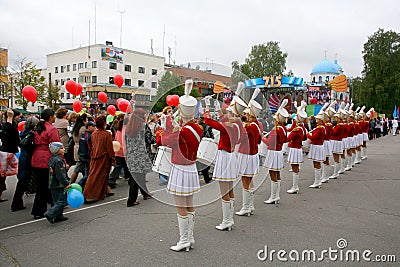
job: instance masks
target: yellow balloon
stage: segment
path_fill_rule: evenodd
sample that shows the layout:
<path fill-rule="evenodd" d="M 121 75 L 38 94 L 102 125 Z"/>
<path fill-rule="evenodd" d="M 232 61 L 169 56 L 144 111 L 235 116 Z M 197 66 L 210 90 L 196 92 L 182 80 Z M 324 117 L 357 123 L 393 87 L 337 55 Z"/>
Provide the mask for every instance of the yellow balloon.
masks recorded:
<path fill-rule="evenodd" d="M 111 142 L 113 143 L 113 148 L 114 152 L 116 152 L 120 150 L 121 146 L 121 144 L 117 141 L 116 141 Z"/>

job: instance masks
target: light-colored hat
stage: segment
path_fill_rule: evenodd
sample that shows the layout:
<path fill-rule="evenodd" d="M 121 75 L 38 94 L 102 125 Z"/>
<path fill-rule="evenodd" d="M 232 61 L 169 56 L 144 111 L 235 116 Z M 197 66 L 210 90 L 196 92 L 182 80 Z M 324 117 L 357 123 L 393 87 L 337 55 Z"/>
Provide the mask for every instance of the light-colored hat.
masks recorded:
<path fill-rule="evenodd" d="M 305 110 L 305 109 L 307 105 L 308 104 L 304 101 L 301 101 L 301 105 L 299 106 L 297 106 L 297 100 L 296 102 L 295 100 L 294 105 L 297 111 L 296 113 L 299 120 L 300 119 L 302 121 L 306 119 L 307 118 L 307 114 Z"/>
<path fill-rule="evenodd" d="M 246 108 L 248 107 L 246 103 L 240 96 L 240 94 L 244 87 L 244 83 L 243 82 L 239 82 L 235 94 L 231 103 L 227 109 L 227 110 L 232 112 L 238 116 L 241 116 Z"/>
<path fill-rule="evenodd" d="M 258 95 L 260 93 L 260 89 L 258 88 L 256 88 L 253 93 L 252 97 L 249 102 L 248 107 L 248 108 L 244 110 L 245 113 L 249 113 L 251 115 L 255 117 L 257 117 L 261 110 L 262 110 L 262 106 L 256 101 L 255 100 L 255 99 Z"/>
<path fill-rule="evenodd" d="M 59 150 L 63 147 L 63 144 L 60 142 L 51 142 L 49 145 L 49 149 L 52 154 L 55 155 L 57 154 Z"/>
<path fill-rule="evenodd" d="M 354 112 L 355 119 L 356 118 L 360 117 L 359 116 L 358 111 L 359 113 L 360 107 L 358 106 Z"/>
<path fill-rule="evenodd" d="M 343 119 L 343 117 L 344 119 L 346 115 L 347 117 L 347 113 L 345 109 L 345 103 L 343 102 L 342 101 L 340 105 L 337 113 L 339 114 L 339 117 Z"/>
<path fill-rule="evenodd" d="M 333 116 L 336 112 L 335 108 L 336 104 L 336 101 L 332 101 L 325 111 L 325 115 L 328 117 L 333 117 Z"/>
<path fill-rule="evenodd" d="M 353 117 L 354 119 L 354 111 L 352 109 L 354 105 L 354 103 L 350 103 L 352 104 L 350 105 L 348 111 L 348 115 L 349 117 Z"/>
<path fill-rule="evenodd" d="M 359 118 L 362 118 L 367 115 L 365 113 L 364 109 L 365 111 L 365 106 L 362 106 L 358 114 Z"/>
<path fill-rule="evenodd" d="M 374 108 L 371 108 L 366 114 L 366 115 L 369 119 L 374 111 L 375 113 Z"/>
<path fill-rule="evenodd" d="M 285 108 L 288 102 L 288 99 L 285 98 L 281 103 L 281 104 L 277 111 L 273 117 L 275 119 L 280 122 L 282 122 L 289 117 L 289 113 L 288 112 Z"/>
<path fill-rule="evenodd" d="M 179 104 L 180 116 L 184 118 L 190 118 L 188 119 L 194 118 L 195 113 L 197 105 L 197 99 L 189 95 L 192 89 L 193 85 L 193 80 L 190 79 L 185 81 L 185 94 L 179 98 Z"/>
<path fill-rule="evenodd" d="M 322 120 L 326 119 L 325 118 L 325 114 L 324 110 L 328 107 L 329 103 L 328 102 L 324 104 L 324 105 L 316 116 L 315 118 Z"/>

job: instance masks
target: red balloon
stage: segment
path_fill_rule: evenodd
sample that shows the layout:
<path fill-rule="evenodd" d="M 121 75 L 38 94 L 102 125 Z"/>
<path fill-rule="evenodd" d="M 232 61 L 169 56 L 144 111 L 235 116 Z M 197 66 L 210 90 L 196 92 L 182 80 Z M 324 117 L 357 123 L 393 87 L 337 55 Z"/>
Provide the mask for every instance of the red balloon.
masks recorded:
<path fill-rule="evenodd" d="M 115 116 L 116 111 L 116 107 L 113 105 L 109 105 L 107 108 L 108 113 L 113 116 Z"/>
<path fill-rule="evenodd" d="M 82 93 L 83 89 L 82 85 L 81 84 L 77 84 L 77 86 L 76 95 L 80 95 Z"/>
<path fill-rule="evenodd" d="M 37 92 L 35 88 L 31 86 L 27 85 L 29 86 L 25 86 L 22 91 L 23 96 L 29 101 L 35 103 L 37 98 Z"/>
<path fill-rule="evenodd" d="M 67 91 L 71 94 L 76 96 L 77 94 L 78 96 L 77 91 L 78 87 L 76 82 L 72 80 L 70 80 L 66 82 L 65 87 Z"/>
<path fill-rule="evenodd" d="M 172 106 L 172 98 L 171 100 L 172 96 L 173 95 L 169 95 L 166 97 L 166 101 L 167 105 Z"/>
<path fill-rule="evenodd" d="M 119 87 L 117 88 L 121 88 L 124 82 L 124 79 L 122 75 L 117 74 L 117 75 L 114 76 L 114 83 Z"/>
<path fill-rule="evenodd" d="M 108 100 L 107 95 L 105 92 L 100 92 L 99 91 L 98 96 L 99 101 L 104 102 L 102 103 L 107 103 Z"/>
<path fill-rule="evenodd" d="M 78 100 L 76 100 L 73 104 L 73 108 L 75 112 L 79 113 L 82 109 L 82 102 Z"/>
<path fill-rule="evenodd" d="M 132 105 L 130 102 L 127 108 L 126 113 L 132 113 Z"/>
<path fill-rule="evenodd" d="M 127 112 L 128 108 L 128 107 L 130 104 L 128 100 L 123 99 L 123 100 L 120 101 L 118 107 L 122 112 Z"/>
<path fill-rule="evenodd" d="M 179 96 L 177 95 L 173 95 L 171 96 L 172 106 L 177 107 L 179 104 Z"/>
<path fill-rule="evenodd" d="M 116 105 L 118 106 L 120 101 L 125 99 L 123 98 L 118 98 L 116 101 Z"/>
<path fill-rule="evenodd" d="M 18 123 L 18 131 L 20 131 L 24 130 L 25 121 L 22 121 Z"/>

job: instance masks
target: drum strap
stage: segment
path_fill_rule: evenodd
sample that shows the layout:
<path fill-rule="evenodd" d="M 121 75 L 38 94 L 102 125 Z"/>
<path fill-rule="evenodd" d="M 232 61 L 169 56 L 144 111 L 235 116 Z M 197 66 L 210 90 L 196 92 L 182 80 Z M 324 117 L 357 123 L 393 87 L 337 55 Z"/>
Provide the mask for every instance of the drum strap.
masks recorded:
<path fill-rule="evenodd" d="M 232 124 L 235 125 L 236 129 L 237 127 L 238 134 L 238 138 L 237 142 L 238 144 L 241 136 L 240 127 L 235 123 Z"/>
<path fill-rule="evenodd" d="M 281 128 L 283 131 L 286 137 L 287 134 L 285 128 L 281 126 L 277 126 L 277 128 Z"/>
<path fill-rule="evenodd" d="M 253 122 L 251 124 L 255 125 L 257 128 L 260 134 L 261 136 L 262 134 L 262 133 L 257 123 Z"/>
<path fill-rule="evenodd" d="M 194 135 L 198 142 L 200 142 L 201 139 L 197 132 L 190 126 L 189 125 L 185 125 L 184 127 L 190 130 Z"/>

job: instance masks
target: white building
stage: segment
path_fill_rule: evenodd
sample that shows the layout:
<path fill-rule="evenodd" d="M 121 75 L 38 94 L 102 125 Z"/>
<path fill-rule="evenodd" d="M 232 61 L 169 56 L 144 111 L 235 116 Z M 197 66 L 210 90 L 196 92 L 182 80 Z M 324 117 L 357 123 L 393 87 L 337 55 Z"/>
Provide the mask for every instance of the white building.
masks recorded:
<path fill-rule="evenodd" d="M 60 92 L 61 101 L 66 107 L 70 107 L 74 101 L 75 97 L 66 91 L 65 84 L 68 80 L 73 80 L 79 83 L 83 86 L 83 92 L 81 97 L 89 98 L 91 103 L 96 103 L 98 92 L 107 92 L 109 103 L 114 104 L 116 100 L 121 97 L 130 100 L 133 93 L 135 94 L 136 107 L 145 107 L 150 105 L 150 91 L 155 92 L 157 87 L 157 73 L 164 71 L 164 58 L 162 57 L 121 48 L 112 47 L 112 43 L 107 42 L 107 45 L 98 44 L 60 52 L 47 54 L 47 67 L 44 71 L 47 82 L 50 82 L 61 87 Z M 114 75 L 121 74 L 124 78 L 124 85 L 119 89 L 114 83 Z"/>

